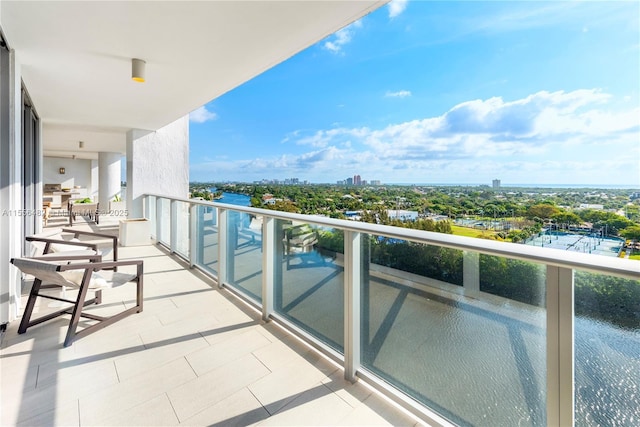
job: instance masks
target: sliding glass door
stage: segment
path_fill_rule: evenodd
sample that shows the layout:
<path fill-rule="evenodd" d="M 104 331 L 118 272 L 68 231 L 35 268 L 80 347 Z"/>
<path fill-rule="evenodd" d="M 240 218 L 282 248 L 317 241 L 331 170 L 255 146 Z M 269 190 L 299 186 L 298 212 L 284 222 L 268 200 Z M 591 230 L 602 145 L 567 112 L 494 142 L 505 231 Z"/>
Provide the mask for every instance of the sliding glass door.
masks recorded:
<path fill-rule="evenodd" d="M 25 212 L 23 224 L 23 232 L 25 237 L 36 233 L 39 229 L 39 224 L 42 220 L 41 212 L 42 208 L 42 201 L 38 191 L 41 160 L 40 151 L 40 133 L 39 118 L 24 87 L 22 90 L 22 149 L 23 169 L 22 167 L 23 196 L 24 208 Z"/>

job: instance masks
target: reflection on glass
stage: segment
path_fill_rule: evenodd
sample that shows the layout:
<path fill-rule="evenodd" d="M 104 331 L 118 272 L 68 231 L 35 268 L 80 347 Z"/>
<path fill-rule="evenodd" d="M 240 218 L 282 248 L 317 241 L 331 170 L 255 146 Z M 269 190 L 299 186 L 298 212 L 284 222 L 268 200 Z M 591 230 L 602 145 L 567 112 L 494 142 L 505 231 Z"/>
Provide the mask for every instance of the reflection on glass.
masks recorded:
<path fill-rule="evenodd" d="M 208 206 L 198 205 L 196 209 L 196 245 L 195 264 L 217 277 L 218 273 L 218 212 L 217 208 Z"/>
<path fill-rule="evenodd" d="M 467 296 L 460 289 L 462 273 L 457 269 L 463 253 L 454 250 L 438 251 L 425 247 L 421 249 L 403 247 L 401 243 L 385 247 L 385 259 L 373 255 L 381 238 L 374 236 L 369 239 L 372 255 L 364 264 L 367 272 L 363 277 L 361 300 L 362 312 L 362 364 L 402 390 L 457 424 L 467 426 L 546 426 L 546 313 L 544 308 L 476 291 Z M 448 272 L 436 279 L 422 267 L 397 269 L 409 250 L 421 254 L 420 263 L 435 263 Z M 505 270 L 506 280 L 516 286 L 519 276 Z M 545 281 L 542 275 L 537 282 L 538 293 L 543 293 Z M 477 272 L 463 277 L 478 277 Z"/>
<path fill-rule="evenodd" d="M 480 290 L 491 294 L 536 306 L 543 307 L 545 304 L 545 287 L 539 285 L 545 281 L 545 266 L 524 261 L 493 256 L 485 255 L 480 255 Z"/>
<path fill-rule="evenodd" d="M 235 211 L 228 210 L 228 240 L 230 247 L 228 261 L 229 283 L 244 292 L 257 301 L 262 302 L 262 223 L 263 217 Z"/>
<path fill-rule="evenodd" d="M 160 220 L 161 227 L 160 232 L 160 236 L 158 236 L 158 240 L 162 243 L 168 246 L 170 245 L 170 200 L 166 199 L 160 199 L 160 211 L 157 213 Z"/>
<path fill-rule="evenodd" d="M 640 281 L 580 271 L 574 273 L 575 323 L 575 417 L 577 426 L 626 426 L 637 425 L 640 421 Z"/>
<path fill-rule="evenodd" d="M 151 236 L 157 240 L 156 232 L 157 228 L 156 226 L 157 222 L 156 213 L 156 196 L 148 196 L 148 202 L 147 206 L 148 210 L 147 217 L 150 221 L 151 232 Z"/>
<path fill-rule="evenodd" d="M 415 243 L 383 236 L 377 236 L 370 241 L 371 261 L 373 265 L 390 268 L 394 271 L 406 272 L 419 275 L 423 277 L 433 279 L 455 285 L 462 286 L 463 278 L 463 260 L 462 251 L 458 250 Z"/>
<path fill-rule="evenodd" d="M 176 218 L 177 224 L 176 230 L 177 234 L 176 245 L 175 249 L 177 253 L 187 258 L 189 257 L 190 246 L 189 225 L 189 204 L 184 202 L 176 202 L 177 214 Z"/>
<path fill-rule="evenodd" d="M 321 228 L 305 223 L 276 220 L 276 254 L 275 309 L 293 322 L 301 326 L 321 340 L 336 349 L 343 351 L 344 319 L 344 293 L 343 289 L 344 277 L 344 240 L 342 231 L 329 228 Z"/>

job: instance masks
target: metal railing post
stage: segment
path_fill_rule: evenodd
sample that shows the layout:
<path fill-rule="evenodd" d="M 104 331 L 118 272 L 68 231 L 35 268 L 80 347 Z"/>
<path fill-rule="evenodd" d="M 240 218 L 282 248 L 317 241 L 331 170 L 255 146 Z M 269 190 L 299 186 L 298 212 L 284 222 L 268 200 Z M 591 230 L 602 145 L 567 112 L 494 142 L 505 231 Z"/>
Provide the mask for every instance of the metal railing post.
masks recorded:
<path fill-rule="evenodd" d="M 221 287 L 223 283 L 228 283 L 228 272 L 229 262 L 228 258 L 229 254 L 228 245 L 229 245 L 227 228 L 228 220 L 228 209 L 218 208 L 218 248 L 219 252 L 218 257 L 219 262 L 218 277 L 218 286 Z"/>
<path fill-rule="evenodd" d="M 547 307 L 547 426 L 574 426 L 574 288 L 573 273 L 572 269 L 547 265 L 546 289 L 547 293 L 546 301 Z"/>
<path fill-rule="evenodd" d="M 361 233 L 346 230 L 344 233 L 344 268 L 345 272 L 344 277 L 344 343 L 345 371 L 344 375 L 345 379 L 354 382 L 357 380 L 356 374 L 360 366 L 361 342 L 361 327 L 360 322 L 361 316 L 361 301 L 360 297 L 361 277 L 361 255 L 362 251 L 361 242 Z"/>
<path fill-rule="evenodd" d="M 276 256 L 276 241 L 275 236 L 276 232 L 275 227 L 276 220 L 274 218 L 263 216 L 262 233 L 262 247 L 263 251 L 262 258 L 263 271 L 262 282 L 262 320 L 269 321 L 274 309 L 274 292 Z"/>

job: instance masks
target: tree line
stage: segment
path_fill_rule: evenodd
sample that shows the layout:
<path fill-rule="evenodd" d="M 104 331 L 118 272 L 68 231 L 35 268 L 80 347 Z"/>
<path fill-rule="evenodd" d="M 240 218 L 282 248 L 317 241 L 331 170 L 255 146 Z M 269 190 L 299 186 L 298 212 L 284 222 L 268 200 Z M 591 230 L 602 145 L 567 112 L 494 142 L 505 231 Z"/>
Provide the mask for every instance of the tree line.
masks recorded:
<path fill-rule="evenodd" d="M 520 242 L 540 232 L 542 226 L 560 229 L 571 229 L 585 223 L 590 223 L 593 229 L 610 236 L 622 236 L 628 239 L 640 240 L 640 198 L 631 203 L 629 196 L 634 190 L 558 189 L 504 189 L 498 192 L 482 187 L 462 187 L 385 186 L 381 187 L 345 186 L 323 184 L 305 185 L 227 184 L 210 183 L 220 191 L 239 193 L 250 196 L 252 206 L 268 209 L 305 214 L 319 214 L 334 218 L 345 218 L 348 211 L 359 211 L 362 221 L 395 226 L 433 231 L 450 232 L 451 225 L 436 225 L 426 220 L 432 215 L 443 215 L 452 220 L 463 217 L 475 217 L 490 220 L 507 219 L 516 226 L 497 235 L 500 239 Z M 386 211 L 395 209 L 416 211 L 419 217 L 414 221 L 401 221 L 396 218 L 390 218 Z M 583 204 L 592 205 L 599 202 L 604 209 L 578 209 Z M 264 195 L 270 195 L 275 203 L 263 204 Z"/>

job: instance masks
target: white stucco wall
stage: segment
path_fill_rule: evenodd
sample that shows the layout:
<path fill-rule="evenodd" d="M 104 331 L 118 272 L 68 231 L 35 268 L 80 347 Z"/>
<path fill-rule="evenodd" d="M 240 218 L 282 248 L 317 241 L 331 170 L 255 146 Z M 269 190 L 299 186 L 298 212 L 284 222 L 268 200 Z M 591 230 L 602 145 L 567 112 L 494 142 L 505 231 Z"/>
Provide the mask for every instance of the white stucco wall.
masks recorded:
<path fill-rule="evenodd" d="M 99 188 L 99 179 L 98 160 L 91 160 L 91 187 L 87 189 L 87 195 L 93 199 L 97 200 Z"/>
<path fill-rule="evenodd" d="M 62 188 L 72 188 L 75 186 L 79 186 L 88 191 L 92 188 L 92 175 L 91 160 L 77 159 L 71 159 L 52 157 L 44 157 L 43 166 L 43 184 L 62 184 Z M 65 174 L 63 175 L 58 172 L 61 167 L 65 167 Z"/>
<path fill-rule="evenodd" d="M 99 203 L 101 210 L 109 210 L 109 202 L 113 200 L 114 196 L 119 195 L 121 188 L 121 160 L 122 156 L 120 153 L 100 152 L 98 161 L 99 167 Z"/>
<path fill-rule="evenodd" d="M 154 132 L 135 130 L 127 132 L 127 207 L 131 218 L 143 217 L 142 195 L 147 193 L 184 198 L 188 198 L 189 184 L 189 121 L 187 115 Z"/>

